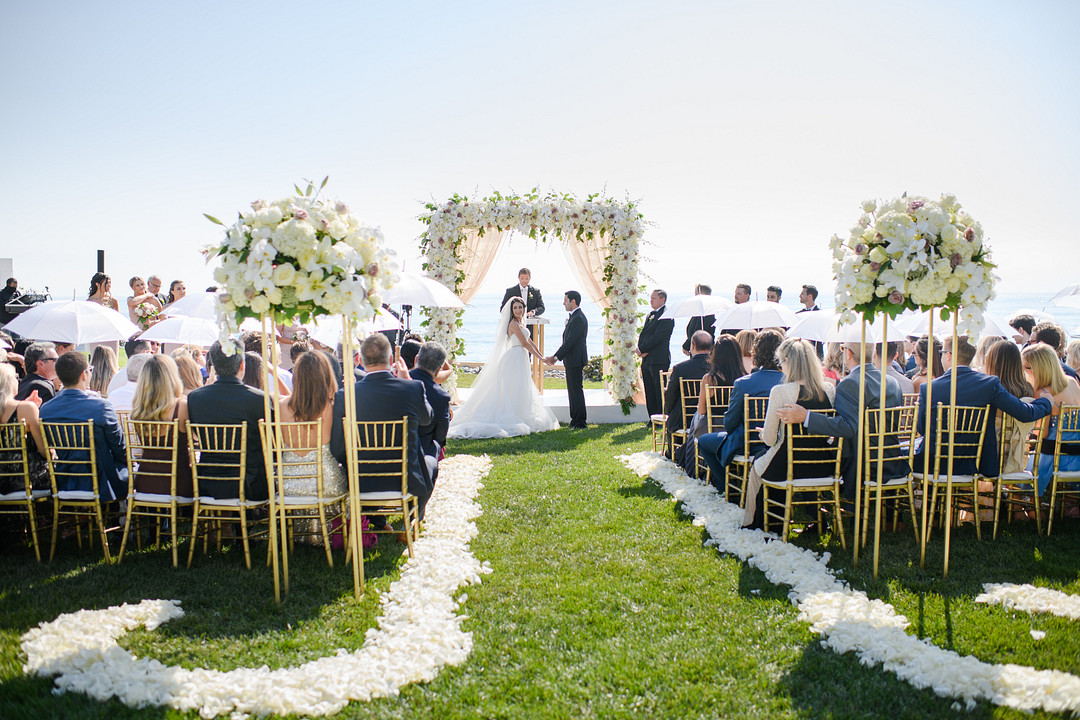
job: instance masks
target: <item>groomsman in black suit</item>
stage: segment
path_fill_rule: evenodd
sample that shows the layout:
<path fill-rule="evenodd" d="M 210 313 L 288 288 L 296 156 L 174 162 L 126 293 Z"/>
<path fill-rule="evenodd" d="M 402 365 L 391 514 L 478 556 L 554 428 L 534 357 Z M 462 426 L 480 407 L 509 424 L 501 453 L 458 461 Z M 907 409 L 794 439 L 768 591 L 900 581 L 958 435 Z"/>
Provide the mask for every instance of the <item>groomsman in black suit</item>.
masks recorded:
<path fill-rule="evenodd" d="M 663 409 L 663 400 L 660 383 L 660 373 L 670 368 L 670 340 L 674 326 L 674 319 L 664 317 L 667 295 L 663 289 L 656 289 L 650 295 L 650 305 L 653 311 L 648 314 L 639 336 L 637 351 L 638 356 L 642 358 L 642 373 L 647 410 L 650 416 L 661 413 Z"/>
<path fill-rule="evenodd" d="M 586 408 L 583 389 L 583 368 L 588 362 L 586 339 L 588 330 L 588 321 L 580 307 L 581 297 L 579 292 L 573 290 L 565 292 L 563 304 L 569 315 L 562 337 L 562 343 L 554 355 L 545 358 L 544 362 L 549 365 L 554 365 L 557 360 L 561 360 L 565 368 L 566 379 L 569 402 L 570 427 L 581 429 L 586 428 Z"/>
<path fill-rule="evenodd" d="M 541 316 L 545 309 L 541 294 L 538 288 L 531 286 L 531 271 L 527 268 L 520 268 L 518 275 L 519 283 L 507 289 L 500 305 L 500 311 L 512 297 L 521 297 L 526 303 L 526 317 Z"/>
<path fill-rule="evenodd" d="M 703 316 L 695 316 L 691 318 L 686 327 L 686 339 L 683 344 L 682 348 L 685 355 L 689 356 L 691 353 L 691 339 L 695 332 L 700 330 L 704 330 L 715 337 L 715 315 L 711 314 Z M 711 287 L 704 284 L 697 284 L 693 294 L 711 296 Z"/>

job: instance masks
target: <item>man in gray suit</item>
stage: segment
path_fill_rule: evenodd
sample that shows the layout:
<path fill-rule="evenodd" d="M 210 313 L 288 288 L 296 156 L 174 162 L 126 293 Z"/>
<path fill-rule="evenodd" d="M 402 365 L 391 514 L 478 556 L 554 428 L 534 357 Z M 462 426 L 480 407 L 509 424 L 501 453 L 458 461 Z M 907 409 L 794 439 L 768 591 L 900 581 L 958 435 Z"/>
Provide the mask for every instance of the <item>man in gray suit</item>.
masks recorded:
<path fill-rule="evenodd" d="M 834 404 L 835 415 L 829 416 L 809 411 L 797 404 L 779 410 L 778 416 L 781 421 L 788 423 L 802 423 L 811 433 L 840 437 L 850 441 L 854 441 L 860 423 L 859 398 L 859 387 L 861 380 L 865 376 L 865 408 L 880 408 L 881 371 L 869 361 L 873 354 L 873 348 L 866 348 L 867 363 L 860 367 L 859 363 L 861 351 L 860 343 L 847 343 L 844 347 L 845 366 L 851 371 L 837 386 Z M 856 463 L 852 461 L 854 456 L 854 442 L 849 442 L 845 446 L 845 458 L 843 472 L 844 495 L 853 500 L 856 492 Z M 883 480 L 904 476 L 911 470 L 905 459 L 886 460 L 883 470 Z M 903 406 L 903 394 L 896 380 L 886 376 L 886 407 Z"/>

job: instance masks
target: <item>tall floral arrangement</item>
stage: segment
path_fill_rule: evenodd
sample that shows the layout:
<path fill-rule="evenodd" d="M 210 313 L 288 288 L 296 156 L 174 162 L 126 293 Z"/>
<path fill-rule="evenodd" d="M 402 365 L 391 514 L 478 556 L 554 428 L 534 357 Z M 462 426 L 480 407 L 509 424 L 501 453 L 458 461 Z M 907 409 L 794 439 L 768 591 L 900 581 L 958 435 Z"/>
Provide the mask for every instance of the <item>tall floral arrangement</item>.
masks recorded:
<path fill-rule="evenodd" d="M 544 196 L 535 189 L 521 196 L 496 193 L 477 202 L 456 194 L 443 204 L 428 204 L 419 219 L 429 227 L 420 237 L 420 245 L 427 258 L 423 268 L 427 274 L 455 292 L 464 278 L 459 250 L 465 241 L 464 230 L 475 227 L 482 233 L 490 227 L 498 231 L 512 230 L 541 241 L 551 234 L 568 242 L 581 242 L 607 236 L 610 251 L 604 262 L 603 273 L 610 304 L 604 311 L 607 327 L 605 362 L 610 390 L 628 412 L 637 389 L 635 354 L 638 314 L 638 253 L 645 226 L 644 218 L 632 201 L 623 202 L 593 194 L 582 200 L 571 195 L 550 193 Z M 461 324 L 461 310 L 430 309 L 427 323 L 429 336 L 459 354 L 464 352 L 463 342 L 457 337 L 457 329 Z"/>
<path fill-rule="evenodd" d="M 391 249 L 386 249 L 381 231 L 358 222 L 344 203 L 321 199 L 319 195 L 327 183 L 325 178 L 317 189 L 312 182 L 303 190 L 296 186 L 296 195 L 270 202 L 257 200 L 227 230 L 223 240 L 204 249 L 208 262 L 218 258 L 220 265 L 213 272 L 224 293 L 218 296 L 218 315 L 222 345 L 232 352 L 237 348 L 233 338 L 242 319 L 268 314 L 277 322 L 288 322 L 296 317 L 303 323 L 321 315 L 351 315 L 358 321 L 370 319 L 381 305 L 381 294 L 398 280 Z M 206 215 L 209 220 L 224 226 L 219 219 Z"/>
<path fill-rule="evenodd" d="M 905 195 L 888 201 L 867 200 L 862 205 L 863 213 L 846 240 L 835 234 L 830 243 L 834 261 L 836 307 L 845 322 L 855 322 L 857 312 L 872 316 L 880 313 L 895 317 L 906 309 L 946 308 L 948 312 L 958 312 L 958 330 L 963 334 L 976 334 L 983 325 L 983 308 L 994 296 L 996 278 L 989 248 L 985 245 L 983 227 L 967 213 L 953 195 L 945 194 L 937 201 Z"/>

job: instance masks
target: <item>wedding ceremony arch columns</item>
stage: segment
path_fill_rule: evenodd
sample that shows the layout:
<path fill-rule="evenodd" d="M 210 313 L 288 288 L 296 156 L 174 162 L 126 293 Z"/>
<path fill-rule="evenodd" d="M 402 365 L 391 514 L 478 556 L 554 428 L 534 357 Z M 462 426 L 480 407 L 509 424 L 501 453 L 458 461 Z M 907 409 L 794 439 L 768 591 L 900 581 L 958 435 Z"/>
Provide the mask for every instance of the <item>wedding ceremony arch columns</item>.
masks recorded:
<path fill-rule="evenodd" d="M 604 317 L 604 381 L 610 393 L 628 413 L 638 388 L 636 355 L 639 286 L 638 275 L 638 252 L 646 221 L 633 202 L 591 195 L 583 201 L 569 194 L 550 193 L 541 197 L 536 189 L 521 196 L 496 193 L 477 202 L 456 194 L 442 204 L 429 203 L 419 219 L 428 226 L 418 240 L 425 256 L 424 271 L 468 303 L 477 293 L 507 233 L 518 232 L 543 243 L 554 236 L 569 250 L 586 294 L 602 308 Z M 429 308 L 427 324 L 430 339 L 440 342 L 453 355 L 461 355 L 465 349 L 457 334 L 462 310 Z M 456 377 L 449 380 L 456 388 Z"/>

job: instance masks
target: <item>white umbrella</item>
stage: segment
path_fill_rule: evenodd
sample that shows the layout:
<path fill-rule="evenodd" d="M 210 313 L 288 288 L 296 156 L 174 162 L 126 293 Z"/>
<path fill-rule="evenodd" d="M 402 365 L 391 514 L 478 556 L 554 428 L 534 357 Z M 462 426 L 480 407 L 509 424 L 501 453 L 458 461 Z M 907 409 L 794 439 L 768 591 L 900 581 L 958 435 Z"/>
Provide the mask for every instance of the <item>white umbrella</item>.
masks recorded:
<path fill-rule="evenodd" d="M 704 295 L 695 295 L 680 302 L 671 313 L 665 313 L 666 317 L 674 318 L 693 317 L 703 317 L 709 315 L 717 315 L 733 307 L 734 303 L 720 296 Z"/>
<path fill-rule="evenodd" d="M 343 330 L 342 315 L 322 316 L 309 323 L 309 337 L 332 349 L 340 342 Z M 379 310 L 373 320 L 356 323 L 356 331 L 361 338 L 373 332 L 388 330 L 398 330 L 402 327 L 400 321 L 387 311 Z"/>
<path fill-rule="evenodd" d="M 717 317 L 716 324 L 717 329 L 754 329 L 770 327 L 789 327 L 794 324 L 796 317 L 794 311 L 775 302 L 763 301 L 756 301 L 736 305 Z"/>
<path fill-rule="evenodd" d="M 1070 335 L 1074 337 L 1080 336 L 1080 326 L 1076 326 L 1078 327 L 1074 328 L 1070 331 Z"/>
<path fill-rule="evenodd" d="M 208 347 L 219 339 L 219 329 L 216 321 L 195 317 L 174 316 L 166 318 L 153 326 L 139 336 L 143 340 L 187 344 Z"/>
<path fill-rule="evenodd" d="M 1073 284 L 1065 287 L 1058 291 L 1050 300 L 1051 303 L 1058 304 L 1060 300 L 1072 297 L 1080 297 L 1080 284 Z"/>
<path fill-rule="evenodd" d="M 1057 322 L 1056 318 L 1052 315 L 1044 311 L 1026 308 L 1025 308 L 1012 312 L 1006 320 L 1010 320 L 1018 315 L 1025 314 L 1030 315 L 1035 319 L 1036 323 L 1043 322 Z"/>
<path fill-rule="evenodd" d="M 33 307 L 19 315 L 6 326 L 9 331 L 30 339 L 53 341 L 76 344 L 124 340 L 140 332 L 140 327 L 118 312 L 94 302 L 82 300 L 66 301 L 49 301 Z"/>
<path fill-rule="evenodd" d="M 837 341 L 830 339 L 840 331 L 839 316 L 829 311 L 816 311 L 797 314 L 795 322 L 786 333 L 788 337 L 800 338 L 813 341 Z"/>
<path fill-rule="evenodd" d="M 906 335 L 916 336 L 920 337 L 926 334 L 929 327 L 929 312 L 920 312 L 903 317 L 898 322 L 898 328 Z M 1008 324 L 992 313 L 983 312 L 984 324 L 979 336 L 991 335 L 1010 338 L 1015 334 Z M 939 315 L 934 318 L 934 335 L 940 338 L 951 336 L 952 330 L 952 317 L 944 321 Z"/>
<path fill-rule="evenodd" d="M 1074 294 L 1060 298 L 1054 301 L 1055 305 L 1063 307 L 1080 308 L 1080 294 Z"/>
<path fill-rule="evenodd" d="M 429 307 L 465 308 L 464 303 L 452 292 L 434 279 L 406 272 L 401 272 L 399 281 L 383 295 L 382 302 L 389 304 L 413 305 Z"/>
<path fill-rule="evenodd" d="M 199 318 L 211 320 L 216 320 L 215 299 L 218 293 L 212 292 L 190 294 L 164 307 L 160 314 L 170 317 L 181 316 Z"/>

